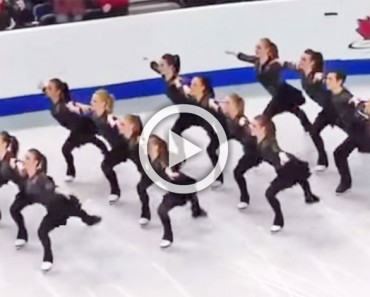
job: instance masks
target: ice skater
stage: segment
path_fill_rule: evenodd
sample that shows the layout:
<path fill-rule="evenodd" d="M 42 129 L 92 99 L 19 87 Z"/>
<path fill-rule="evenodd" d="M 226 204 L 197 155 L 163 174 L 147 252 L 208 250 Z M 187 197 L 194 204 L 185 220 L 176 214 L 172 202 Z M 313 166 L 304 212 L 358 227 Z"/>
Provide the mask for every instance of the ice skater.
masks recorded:
<path fill-rule="evenodd" d="M 282 150 L 277 143 L 275 126 L 271 120 L 265 116 L 261 115 L 262 116 L 257 116 L 251 124 L 251 132 L 257 139 L 258 147 L 262 160 L 273 166 L 277 174 L 277 176 L 271 183 L 269 187 L 266 191 L 266 196 L 269 203 L 273 210 L 275 215 L 271 229 L 272 234 L 278 232 L 284 227 L 284 219 L 279 200 L 277 199 L 276 195 L 283 190 L 290 188 L 297 184 L 303 189 L 305 200 L 308 204 L 319 202 L 319 198 L 312 193 L 308 180 L 310 176 L 310 173 L 308 163 L 300 160 L 293 155 Z"/>
<path fill-rule="evenodd" d="M 326 83 L 328 88 L 332 94 L 332 102 L 339 117 L 341 126 L 348 135 L 342 143 L 335 149 L 334 154 L 335 163 L 337 167 L 340 177 L 340 181 L 336 191 L 337 194 L 342 194 L 349 190 L 352 186 L 352 179 L 349 167 L 348 160 L 349 155 L 357 148 L 360 152 L 369 153 L 370 149 L 369 124 L 368 105 L 360 102 L 362 101 L 357 98 L 347 89 L 343 86 L 346 80 L 346 75 L 341 72 L 331 72 L 327 74 Z"/>
<path fill-rule="evenodd" d="M 106 155 L 101 165 L 103 172 L 109 183 L 111 193 L 109 197 L 109 203 L 112 204 L 116 203 L 121 197 L 121 191 L 116 174 L 113 168 L 117 165 L 127 160 L 128 156 L 128 141 L 119 134 L 118 127 L 119 119 L 113 115 L 114 100 L 115 101 L 114 97 L 107 91 L 103 89 L 99 89 L 93 95 L 91 101 L 91 107 L 93 114 L 93 119 L 98 129 L 99 134 L 106 139 L 111 147 L 110 151 Z"/>
<path fill-rule="evenodd" d="M 306 49 L 302 55 L 298 64 L 287 62 L 282 63 L 286 68 L 298 71 L 301 73 L 301 84 L 303 89 L 310 98 L 322 108 L 322 109 L 314 121 L 311 128 L 310 133 L 318 152 L 318 157 L 317 166 L 315 167 L 315 171 L 324 171 L 328 166 L 328 159 L 323 140 L 319 134 L 328 126 L 331 125 L 332 127 L 336 126 L 340 128 L 338 117 L 331 100 L 331 92 L 326 88 L 324 72 L 324 62 L 323 55 L 319 52 L 314 51 L 311 49 Z"/>
<path fill-rule="evenodd" d="M 101 217 L 90 215 L 83 210 L 79 201 L 75 196 L 63 194 L 56 191 L 56 186 L 52 178 L 46 175 L 47 169 L 47 160 L 45 156 L 36 149 L 29 149 L 23 161 L 12 159 L 12 166 L 18 174 L 17 183 L 21 191 L 16 196 L 16 198 L 10 209 L 11 215 L 18 227 L 18 232 L 15 244 L 16 248 L 21 248 L 28 242 L 28 235 L 23 216 L 21 212 L 26 207 L 33 204 L 41 204 L 46 208 L 47 213 L 42 220 L 38 230 L 38 235 L 44 250 L 43 255 L 43 261 L 41 267 L 42 271 L 49 271 L 53 265 L 53 256 L 51 242 L 49 235 L 51 231 L 60 226 L 65 225 L 70 217 L 78 217 L 86 224 L 90 226 L 100 223 Z"/>
<path fill-rule="evenodd" d="M 240 191 L 240 201 L 238 205 L 238 209 L 244 209 L 248 207 L 250 202 L 250 196 L 247 188 L 247 184 L 244 175 L 250 169 L 259 165 L 262 160 L 258 149 L 257 148 L 257 142 L 256 137 L 251 135 L 250 126 L 249 128 L 250 123 L 244 112 L 245 106 L 243 98 L 236 94 L 230 94 L 221 104 L 221 109 L 227 117 L 228 131 L 228 139 L 234 139 L 242 145 L 243 149 L 243 154 L 233 172 L 235 180 L 236 181 Z"/>
<path fill-rule="evenodd" d="M 226 128 L 226 119 L 220 115 L 214 112 L 210 105 L 211 104 L 215 104 L 214 98 L 215 96 L 214 91 L 210 82 L 207 78 L 199 76 L 191 79 L 190 87 L 185 83 L 183 81 L 179 74 L 180 68 L 180 58 L 176 55 L 165 54 L 159 63 L 155 62 L 151 62 L 151 68 L 162 75 L 167 84 L 167 88 L 166 93 L 168 98 L 175 104 L 189 104 L 204 108 L 209 112 L 215 116 L 222 126 Z M 210 140 L 210 141 L 207 147 L 207 153 L 213 165 L 216 166 L 218 159 L 218 153 L 220 144 L 217 135 L 211 125 L 205 120 L 194 114 L 186 113 L 181 113 L 173 126 L 171 130 L 176 134 L 181 135 L 186 130 L 194 126 L 202 127 L 206 132 Z M 215 182 L 212 186 L 213 189 L 217 188 L 223 184 L 223 174 L 221 173 L 217 178 Z"/>
<path fill-rule="evenodd" d="M 191 206 L 192 216 L 195 218 L 208 216 L 207 215 L 206 211 L 201 208 L 198 200 L 197 193 L 181 194 L 167 192 L 163 197 L 163 199 L 158 208 L 158 213 L 164 229 L 164 233 L 160 245 L 161 248 L 167 248 L 172 245 L 174 236 L 169 215 L 169 212 L 174 208 L 178 206 L 183 206 L 190 202 Z M 194 184 L 197 181 L 181 172 L 180 166 L 175 166 L 175 168 L 169 168 L 168 159 L 169 154 L 166 142 L 157 136 L 152 134 L 148 142 L 148 153 L 153 169 L 162 177 L 173 184 L 186 185 Z"/>
<path fill-rule="evenodd" d="M 149 202 L 149 197 L 147 191 L 149 187 L 154 183 L 147 175 L 140 160 L 139 153 L 140 148 L 139 143 L 139 139 L 143 129 L 143 125 L 141 120 L 139 116 L 133 115 L 127 115 L 121 119 L 118 126 L 120 134 L 128 140 L 128 158 L 136 165 L 137 169 L 140 174 L 140 180 L 136 187 L 138 195 L 140 199 L 141 203 L 141 212 L 139 222 L 140 225 L 145 226 L 150 222 L 151 218 L 151 212 Z"/>
<path fill-rule="evenodd" d="M 16 176 L 12 167 L 11 166 L 11 159 L 17 158 L 18 155 L 19 145 L 17 138 L 11 135 L 7 131 L 2 131 L 0 134 L 0 187 L 6 184 L 11 181 L 15 180 Z M 0 219 L 1 221 L 2 215 L 0 210 Z"/>
<path fill-rule="evenodd" d="M 275 116 L 284 112 L 289 112 L 295 115 L 300 121 L 305 131 L 309 132 L 311 128 L 311 124 L 306 114 L 300 107 L 305 103 L 305 99 L 303 95 L 300 91 L 284 81 L 282 75 L 284 68 L 279 61 L 278 49 L 275 43 L 273 43 L 269 38 L 263 38 L 257 43 L 255 51 L 255 55 L 248 55 L 241 53 L 236 53 L 228 51 L 225 53 L 236 56 L 239 60 L 253 64 L 257 73 L 257 79 L 272 97 L 271 100 L 263 112 L 263 115 L 271 119 Z"/>
<path fill-rule="evenodd" d="M 91 118 L 84 115 L 85 113 L 89 112 L 84 105 L 72 101 L 68 85 L 59 79 L 55 78 L 48 81 L 47 85 L 42 87 L 45 94 L 50 98 L 52 105 L 50 110 L 52 115 L 59 124 L 70 131 L 69 135 L 62 147 L 62 152 L 67 164 L 66 181 L 70 182 L 74 180 L 76 176 L 76 171 L 72 151 L 81 146 L 87 144 L 92 144 L 99 148 L 103 155 L 104 155 L 109 151 L 103 141 L 96 137 L 97 133 L 97 128 Z"/>

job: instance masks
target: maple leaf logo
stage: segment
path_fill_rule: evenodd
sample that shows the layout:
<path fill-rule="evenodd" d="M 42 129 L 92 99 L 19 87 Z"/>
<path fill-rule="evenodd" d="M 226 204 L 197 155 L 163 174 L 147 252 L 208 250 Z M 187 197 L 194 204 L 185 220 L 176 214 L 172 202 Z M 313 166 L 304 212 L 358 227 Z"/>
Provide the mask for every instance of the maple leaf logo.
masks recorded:
<path fill-rule="evenodd" d="M 352 42 L 349 46 L 350 49 L 369 49 L 370 47 L 370 16 L 368 16 L 362 19 L 358 19 L 358 28 L 356 29 L 357 33 L 363 38 L 361 40 L 357 40 Z"/>
<path fill-rule="evenodd" d="M 358 27 L 357 32 L 366 40 L 370 40 L 370 16 L 369 16 L 365 19 L 359 19 L 358 22 Z"/>

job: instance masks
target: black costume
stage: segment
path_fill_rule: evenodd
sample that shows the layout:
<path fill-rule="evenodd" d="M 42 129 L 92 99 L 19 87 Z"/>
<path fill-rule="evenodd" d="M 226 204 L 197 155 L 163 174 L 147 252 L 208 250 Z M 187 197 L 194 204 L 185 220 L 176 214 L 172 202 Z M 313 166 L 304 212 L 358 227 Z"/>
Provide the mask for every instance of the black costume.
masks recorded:
<path fill-rule="evenodd" d="M 71 131 L 69 136 L 63 145 L 62 152 L 66 161 L 67 165 L 67 176 L 75 177 L 76 173 L 72 152 L 74 149 L 86 144 L 90 143 L 94 145 L 99 148 L 104 155 L 108 152 L 107 148 L 103 141 L 102 141 L 96 137 L 97 132 L 97 128 L 91 118 L 82 115 L 82 110 L 80 115 L 70 110 L 69 109 L 66 102 L 58 102 L 60 103 L 53 104 L 51 108 L 51 115 L 57 120 L 60 125 Z M 73 104 L 71 101 L 67 104 Z"/>
<path fill-rule="evenodd" d="M 337 168 L 341 178 L 340 183 L 337 189 L 337 193 L 343 193 L 351 187 L 352 181 L 348 163 L 348 157 L 356 148 L 361 152 L 370 153 L 370 125 L 368 115 L 363 111 L 364 105 L 360 103 L 357 107 L 349 101 L 354 97 L 345 87 L 339 94 L 332 94 L 332 102 L 339 117 L 343 129 L 349 136 L 334 150 L 334 157 Z"/>
<path fill-rule="evenodd" d="M 111 150 L 106 154 L 101 166 L 104 173 L 109 182 L 111 190 L 111 194 L 116 195 L 119 197 L 121 193 L 116 174 L 113 169 L 117 165 L 121 163 L 126 161 L 128 156 L 128 141 L 123 137 L 119 133 L 118 129 L 116 125 L 112 126 L 108 121 L 108 117 L 114 117 L 105 113 L 101 117 L 95 116 L 94 115 L 93 119 L 98 129 L 99 134 L 104 137 L 111 146 Z"/>
<path fill-rule="evenodd" d="M 193 126 L 198 126 L 203 128 L 207 133 L 210 139 L 210 142 L 207 148 L 207 153 L 214 167 L 218 161 L 218 152 L 220 144 L 217 135 L 211 125 L 205 120 L 196 115 L 188 113 L 180 113 L 179 116 L 171 130 L 176 134 L 181 135 L 184 131 Z M 208 103 L 209 99 L 213 96 L 212 92 L 206 95 L 201 101 L 203 103 L 198 103 L 195 98 L 191 98 L 184 93 L 183 88 L 179 88 L 174 84 L 174 80 L 178 77 L 176 76 L 169 81 L 167 81 L 167 85 L 166 94 L 173 104 L 184 104 L 193 105 L 204 108 L 214 116 L 217 117 L 216 118 L 225 129 L 226 125 L 224 116 L 217 113 L 208 107 Z M 158 68 L 158 64 L 155 62 L 151 62 L 150 66 L 155 72 L 159 73 Z M 223 183 L 223 175 L 222 173 L 217 177 L 217 181 Z M 180 67 L 178 64 L 178 71 Z"/>
<path fill-rule="evenodd" d="M 147 189 L 154 183 L 148 176 L 142 166 L 140 159 L 139 153 L 140 147 L 138 141 L 130 140 L 128 143 L 128 153 L 127 158 L 131 160 L 136 166 L 141 176 L 139 182 L 136 187 L 139 198 L 141 202 L 141 213 L 140 218 L 143 218 L 149 220 L 151 219 L 151 214 L 149 202 L 149 197 L 147 193 Z"/>
<path fill-rule="evenodd" d="M 18 185 L 20 190 L 10 209 L 11 215 L 18 227 L 17 239 L 28 241 L 28 234 L 25 225 L 23 216 L 20 212 L 27 206 L 37 203 L 42 205 L 46 208 L 47 213 L 43 219 L 38 230 L 38 235 L 43 247 L 44 251 L 43 261 L 53 263 L 53 257 L 49 235 L 52 230 L 62 225 L 66 225 L 68 218 L 73 217 L 79 217 L 86 225 L 93 225 L 101 221 L 100 217 L 88 215 L 82 208 L 79 200 L 73 195 L 68 196 L 55 192 L 56 187 L 54 181 L 43 172 L 39 172 L 34 176 L 30 178 L 18 176 L 15 181 Z"/>
<path fill-rule="evenodd" d="M 10 164 L 11 159 L 16 157 L 10 152 L 7 152 L 0 161 L 0 187 L 6 184 L 11 181 L 13 181 L 15 180 L 17 175 L 15 173 L 13 169 Z M 2 215 L 0 210 L 0 221 L 2 216 Z"/>
<path fill-rule="evenodd" d="M 207 214 L 200 206 L 197 195 L 196 193 L 182 194 L 175 193 L 171 192 L 167 192 L 163 197 L 163 199 L 158 208 L 158 214 L 162 223 L 164 229 L 164 233 L 162 239 L 173 243 L 173 233 L 169 213 L 174 207 L 187 205 L 185 203 L 190 202 L 191 206 L 192 216 L 195 218 L 206 216 Z M 173 172 L 177 175 L 171 179 L 165 172 L 166 168 L 164 164 L 159 160 L 155 160 L 155 161 L 151 163 L 153 168 L 161 177 L 174 184 L 183 185 L 188 185 L 193 184 L 197 181 L 181 172 L 179 166 L 172 168 Z"/>
<path fill-rule="evenodd" d="M 271 118 L 278 114 L 285 112 L 289 112 L 295 115 L 300 121 L 305 130 L 306 131 L 310 131 L 311 124 L 306 115 L 299 107 L 305 103 L 305 99 L 300 91 L 287 83 L 283 80 L 282 75 L 284 68 L 278 61 L 267 60 L 265 64 L 262 65 L 257 57 L 240 53 L 236 56 L 239 60 L 254 64 L 258 80 L 266 90 L 272 97 L 272 98 L 263 113 L 266 117 Z"/>
<path fill-rule="evenodd" d="M 318 152 L 318 160 L 317 164 L 327 167 L 328 165 L 328 159 L 327 154 L 325 150 L 324 143 L 320 135 L 323 130 L 329 125 L 334 126 L 341 127 L 336 111 L 331 101 L 331 95 L 330 91 L 326 89 L 325 83 L 323 79 L 319 80 L 314 79 L 316 73 L 312 72 L 307 75 L 304 74 L 304 72 L 299 70 L 293 63 L 285 62 L 283 66 L 293 70 L 299 71 L 301 75 L 301 84 L 303 89 L 310 98 L 322 108 L 322 111 L 318 114 L 311 127 L 310 134 L 312 138 L 316 148 Z"/>
<path fill-rule="evenodd" d="M 266 197 L 274 212 L 275 216 L 273 225 L 283 227 L 284 225 L 284 220 L 279 201 L 275 196 L 282 190 L 289 188 L 297 184 L 301 186 L 304 192 L 306 203 L 311 203 L 318 202 L 319 198 L 312 194 L 308 180 L 310 173 L 308 163 L 300 160 L 293 155 L 285 152 L 280 149 L 275 138 L 270 139 L 266 138 L 258 144 L 258 148 L 261 155 L 262 159 L 274 167 L 277 174 L 277 176 L 271 183 L 269 187 L 266 191 Z"/>
<path fill-rule="evenodd" d="M 250 198 L 247 188 L 247 184 L 244 175 L 248 170 L 259 165 L 261 163 L 261 159 L 260 154 L 257 148 L 257 143 L 256 138 L 251 135 L 249 127 L 249 123 L 248 119 L 244 116 L 235 119 L 227 118 L 228 132 L 228 139 L 234 139 L 240 143 L 243 147 L 243 151 L 244 153 L 234 170 L 234 177 L 238 185 L 241 194 L 240 201 L 249 204 Z M 241 125 L 240 122 L 244 121 L 245 123 Z"/>
<path fill-rule="evenodd" d="M 210 141 L 207 147 L 207 153 L 213 165 L 216 166 L 218 159 L 218 152 L 220 145 L 220 143 L 217 135 L 210 123 L 209 123 L 204 119 L 194 114 L 186 113 L 180 113 L 179 117 L 176 121 L 174 125 L 171 130 L 175 133 L 181 135 L 184 131 L 193 126 L 202 127 L 206 132 L 210 139 Z M 212 109 L 208 107 L 208 102 L 210 98 L 206 97 L 199 103 L 193 98 L 188 97 L 184 94 L 182 90 L 178 88 L 174 85 L 169 85 L 167 89 L 167 95 L 173 103 L 178 104 L 185 104 L 192 105 L 203 108 L 214 116 L 219 122 L 224 129 L 227 135 L 227 128 L 226 119 L 224 115 L 220 113 L 216 112 Z M 223 175 L 222 173 L 216 178 L 219 182 L 223 183 Z"/>

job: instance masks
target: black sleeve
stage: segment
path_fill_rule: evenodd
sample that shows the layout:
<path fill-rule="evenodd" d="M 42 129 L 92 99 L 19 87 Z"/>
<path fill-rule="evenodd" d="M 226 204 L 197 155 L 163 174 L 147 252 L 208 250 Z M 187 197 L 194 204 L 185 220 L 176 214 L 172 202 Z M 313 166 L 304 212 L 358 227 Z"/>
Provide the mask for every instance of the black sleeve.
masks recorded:
<path fill-rule="evenodd" d="M 159 70 L 159 66 L 157 62 L 153 61 L 150 63 L 150 68 L 157 73 L 160 74 Z"/>
<path fill-rule="evenodd" d="M 284 70 L 282 65 L 278 62 L 274 62 L 270 64 L 269 64 L 267 70 L 271 76 L 272 77 L 274 77 L 279 78 L 282 71 Z"/>
<path fill-rule="evenodd" d="M 251 55 L 247 55 L 243 53 L 238 53 L 237 58 L 242 61 L 254 64 L 258 61 L 258 58 L 255 56 Z"/>
<path fill-rule="evenodd" d="M 174 85 L 169 85 L 167 91 L 167 95 L 174 104 L 187 104 L 191 103 L 190 99 L 189 99 L 183 91 L 184 90 L 179 89 Z"/>
<path fill-rule="evenodd" d="M 285 61 L 284 63 L 283 61 L 282 67 L 285 69 L 296 71 L 301 71 L 298 68 L 296 63 Z"/>
<path fill-rule="evenodd" d="M 55 192 L 56 184 L 55 186 L 54 180 L 50 177 L 45 175 L 41 175 L 38 181 L 38 186 L 40 187 L 40 191 L 43 192 L 45 193 L 43 194 L 50 194 L 54 192 Z"/>

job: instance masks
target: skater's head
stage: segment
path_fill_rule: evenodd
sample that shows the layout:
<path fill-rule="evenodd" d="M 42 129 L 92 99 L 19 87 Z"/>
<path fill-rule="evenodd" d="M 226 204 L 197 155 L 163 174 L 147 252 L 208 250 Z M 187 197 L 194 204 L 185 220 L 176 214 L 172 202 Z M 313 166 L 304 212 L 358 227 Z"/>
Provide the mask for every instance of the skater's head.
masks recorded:
<path fill-rule="evenodd" d="M 50 98 L 53 103 L 65 102 L 66 103 L 70 101 L 71 99 L 69 88 L 67 83 L 64 82 L 57 78 L 55 78 L 50 80 L 44 90 L 45 94 Z"/>
<path fill-rule="evenodd" d="M 11 135 L 7 132 L 6 131 L 2 131 L 1 133 L 0 131 L 0 152 L 4 153 L 8 151 L 12 154 L 13 157 L 17 157 L 19 149 L 19 145 L 18 141 L 15 137 Z"/>
<path fill-rule="evenodd" d="M 115 98 L 106 90 L 104 89 L 98 89 L 93 95 L 91 101 L 91 107 L 94 114 L 98 116 L 101 116 L 106 113 L 110 115 L 113 111 Z"/>
<path fill-rule="evenodd" d="M 245 105 L 244 102 L 243 98 L 238 95 L 239 94 L 234 93 L 226 97 L 226 99 L 223 103 L 222 105 L 222 109 L 225 114 L 232 119 L 237 119 L 241 118 L 244 114 Z"/>
<path fill-rule="evenodd" d="M 324 71 L 324 61 L 322 53 L 314 51 L 315 50 L 310 49 L 306 49 L 302 55 L 299 62 L 299 68 L 304 71 L 308 73 L 319 73 Z"/>
<path fill-rule="evenodd" d="M 255 48 L 255 55 L 259 58 L 265 60 L 274 60 L 279 58 L 278 48 L 277 48 L 276 44 L 272 42 L 269 38 L 263 38 L 261 39 L 260 39 Z"/>
<path fill-rule="evenodd" d="M 168 167 L 168 160 L 169 154 L 167 144 L 165 141 L 156 135 L 152 135 L 149 137 L 148 146 L 148 154 L 151 161 L 153 162 L 157 161 L 161 162 L 164 167 Z"/>
<path fill-rule="evenodd" d="M 39 173 L 46 173 L 47 171 L 47 160 L 45 156 L 38 150 L 33 148 L 33 149 L 28 150 L 28 151 L 25 156 L 24 161 L 24 168 L 28 176 L 31 177 Z"/>
<path fill-rule="evenodd" d="M 141 135 L 143 128 L 142 122 L 139 116 L 133 115 L 128 115 L 123 118 L 120 121 L 118 126 L 120 134 L 124 136 L 126 139 L 133 140 L 137 140 L 137 138 Z"/>
<path fill-rule="evenodd" d="M 190 92 L 191 96 L 195 98 L 200 104 L 204 100 L 206 100 L 210 98 L 214 98 L 215 94 L 211 84 L 208 78 L 201 76 L 197 76 L 199 77 L 194 77 L 191 82 L 190 88 Z"/>
<path fill-rule="evenodd" d="M 265 139 L 272 139 L 276 137 L 276 128 L 272 120 L 268 118 L 263 115 L 259 115 L 254 118 L 254 121 L 250 124 L 250 128 L 252 135 L 257 137 L 257 139 L 259 142 Z"/>
<path fill-rule="evenodd" d="M 365 111 L 370 117 L 370 98 L 365 104 Z"/>
<path fill-rule="evenodd" d="M 180 70 L 180 57 L 177 55 L 168 54 L 164 54 L 158 64 L 158 69 L 161 75 L 168 81 L 175 78 L 179 74 Z"/>
<path fill-rule="evenodd" d="M 343 89 L 343 86 L 346 80 L 346 74 L 342 72 L 338 71 L 333 71 L 335 72 L 330 72 L 327 74 L 326 81 L 327 88 L 331 91 L 335 93 Z"/>

